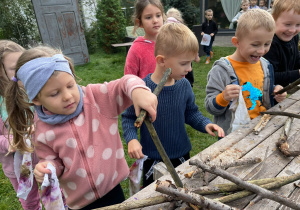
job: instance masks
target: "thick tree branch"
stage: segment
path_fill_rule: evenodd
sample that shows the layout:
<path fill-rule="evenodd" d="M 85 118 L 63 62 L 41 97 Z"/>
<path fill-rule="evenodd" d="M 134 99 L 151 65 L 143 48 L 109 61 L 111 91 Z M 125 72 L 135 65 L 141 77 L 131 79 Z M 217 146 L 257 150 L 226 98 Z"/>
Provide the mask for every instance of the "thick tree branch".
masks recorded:
<path fill-rule="evenodd" d="M 276 115 L 280 115 L 285 116 L 292 117 L 300 119 L 300 115 L 298 114 L 291 113 L 287 112 L 277 111 L 267 111 L 263 112 L 260 112 L 260 114 L 265 114 Z"/>

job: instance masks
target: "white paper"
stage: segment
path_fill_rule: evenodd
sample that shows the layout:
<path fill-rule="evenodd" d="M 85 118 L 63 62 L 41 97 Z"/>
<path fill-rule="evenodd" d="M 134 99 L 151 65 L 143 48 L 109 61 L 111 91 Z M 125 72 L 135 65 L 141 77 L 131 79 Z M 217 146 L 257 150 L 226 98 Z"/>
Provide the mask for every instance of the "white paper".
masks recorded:
<path fill-rule="evenodd" d="M 211 40 L 211 36 L 208 34 L 204 34 L 201 41 L 201 45 L 209 46 Z"/>

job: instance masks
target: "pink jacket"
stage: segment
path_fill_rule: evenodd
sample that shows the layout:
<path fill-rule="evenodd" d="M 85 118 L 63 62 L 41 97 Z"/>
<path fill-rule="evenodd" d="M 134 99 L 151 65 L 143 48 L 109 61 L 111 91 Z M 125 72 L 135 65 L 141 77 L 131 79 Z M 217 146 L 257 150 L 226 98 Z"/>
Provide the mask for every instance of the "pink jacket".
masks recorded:
<path fill-rule="evenodd" d="M 127 56 L 125 65 L 124 74 L 132 74 L 137 76 L 143 79 L 144 78 L 150 73 L 154 72 L 156 66 L 156 62 L 154 53 L 155 47 L 155 43 L 154 41 L 146 40 L 141 36 L 137 38 L 136 38 L 132 46 L 131 46 Z"/>
<path fill-rule="evenodd" d="M 143 81 L 139 78 L 133 75 L 127 75 L 117 80 L 102 84 L 91 84 L 86 87 L 82 87 L 83 93 L 83 112 L 76 117 L 65 123 L 54 125 L 47 124 L 38 119 L 36 123 L 35 139 L 36 143 L 36 152 L 41 161 L 47 160 L 54 163 L 60 183 L 65 195 L 68 206 L 73 209 L 81 208 L 102 197 L 128 176 L 129 170 L 126 160 L 125 160 L 123 147 L 118 130 L 118 115 L 122 113 L 128 106 L 132 105 L 131 97 L 131 93 L 134 88 L 141 87 L 148 89 Z"/>

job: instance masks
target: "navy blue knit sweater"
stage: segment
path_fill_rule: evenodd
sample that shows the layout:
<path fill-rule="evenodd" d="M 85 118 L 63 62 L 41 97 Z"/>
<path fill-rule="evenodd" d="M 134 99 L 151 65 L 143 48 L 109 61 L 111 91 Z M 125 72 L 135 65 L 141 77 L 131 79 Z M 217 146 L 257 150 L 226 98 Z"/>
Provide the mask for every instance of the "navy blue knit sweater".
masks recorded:
<path fill-rule="evenodd" d="M 157 118 L 153 124 L 160 140 L 170 159 L 173 159 L 181 157 L 186 154 L 191 150 L 191 144 L 185 128 L 185 123 L 190 125 L 195 129 L 206 134 L 205 126 L 211 122 L 209 118 L 204 117 L 198 109 L 198 107 L 195 103 L 195 97 L 190 84 L 187 79 L 184 78 L 176 82 L 171 86 L 165 86 L 158 96 Z M 133 126 L 136 119 L 135 111 L 133 106 L 130 106 L 122 115 L 123 136 L 127 143 L 133 139 L 138 139 L 137 129 Z M 142 149 L 143 153 L 151 159 L 158 160 L 162 160 L 156 148 L 145 124 L 143 123 L 140 129 L 140 142 L 143 148 Z M 148 87 L 153 91 L 157 85 L 151 79 L 151 74 L 143 79 Z"/>

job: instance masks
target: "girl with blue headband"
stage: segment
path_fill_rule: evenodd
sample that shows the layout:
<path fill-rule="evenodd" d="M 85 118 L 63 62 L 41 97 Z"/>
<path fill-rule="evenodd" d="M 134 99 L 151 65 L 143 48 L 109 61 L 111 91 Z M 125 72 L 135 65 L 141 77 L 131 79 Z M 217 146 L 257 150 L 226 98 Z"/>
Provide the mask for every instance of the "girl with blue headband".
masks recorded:
<path fill-rule="evenodd" d="M 47 166 L 49 162 L 54 166 L 66 199 L 67 204 L 70 209 L 92 209 L 119 203 L 125 200 L 120 182 L 128 176 L 129 170 L 124 154 L 123 147 L 118 130 L 118 115 L 133 103 L 137 114 L 139 114 L 141 108 L 146 109 L 154 121 L 156 117 L 157 97 L 145 85 L 142 79 L 132 75 L 126 75 L 117 80 L 100 84 L 91 84 L 84 87 L 77 85 L 74 72 L 74 68 L 70 60 L 58 51 L 48 47 L 37 47 L 28 50 L 22 54 L 18 61 L 14 80 L 22 82 L 24 89 L 15 82 L 10 82 L 7 101 L 9 120 L 14 136 L 14 144 L 24 151 L 31 151 L 28 147 L 20 141 L 27 127 L 33 123 L 34 115 L 30 109 L 28 99 L 33 102 L 37 115 L 35 122 L 36 127 L 34 139 L 35 150 L 40 160 L 34 170 L 35 177 L 38 182 L 42 182 L 45 175 L 51 173 Z M 15 98 L 16 94 L 22 97 Z"/>
<path fill-rule="evenodd" d="M 25 49 L 16 43 L 12 41 L 8 40 L 0 40 L 0 160 L 4 173 L 11 183 L 18 196 L 23 209 L 28 210 L 37 210 L 42 209 L 40 202 L 39 192 L 37 183 L 32 175 L 31 184 L 25 189 L 19 185 L 20 175 L 17 171 L 21 172 L 19 167 L 13 163 L 19 158 L 15 158 L 17 153 L 14 147 L 9 143 L 12 139 L 12 135 L 9 135 L 8 131 L 8 127 L 7 119 L 8 115 L 6 107 L 4 98 L 5 90 L 9 82 L 15 74 L 15 67 L 18 59 L 25 50 Z M 38 162 L 38 158 L 33 154 L 31 154 L 33 161 L 30 163 L 34 165 Z M 24 141 L 23 137 L 20 141 Z M 23 190 L 24 193 L 20 192 Z"/>

